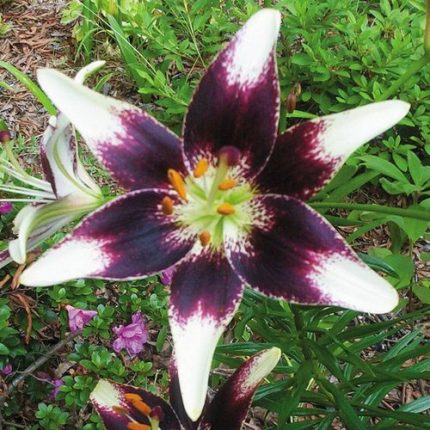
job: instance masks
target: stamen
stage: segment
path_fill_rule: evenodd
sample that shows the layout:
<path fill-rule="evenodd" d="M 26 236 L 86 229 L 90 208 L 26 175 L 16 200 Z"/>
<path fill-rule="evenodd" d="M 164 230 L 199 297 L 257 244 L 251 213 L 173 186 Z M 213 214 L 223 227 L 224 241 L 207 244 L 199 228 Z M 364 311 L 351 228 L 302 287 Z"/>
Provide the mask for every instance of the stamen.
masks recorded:
<path fill-rule="evenodd" d="M 183 179 L 180 173 L 173 169 L 169 169 L 168 172 L 168 178 L 171 184 L 180 197 L 184 200 L 187 201 L 187 196 L 185 184 Z"/>
<path fill-rule="evenodd" d="M 134 422 L 131 422 L 127 423 L 127 429 L 130 430 L 151 430 L 151 427 L 147 425 Z"/>
<path fill-rule="evenodd" d="M 140 400 L 141 401 L 131 401 L 133 407 L 146 416 L 148 416 L 151 411 L 151 409 L 144 401 Z"/>
<path fill-rule="evenodd" d="M 146 416 L 148 416 L 149 415 L 151 411 L 151 407 L 148 405 L 143 401 L 141 396 L 135 393 L 125 393 L 124 398 L 125 396 L 125 399 L 131 402 L 133 407 Z"/>
<path fill-rule="evenodd" d="M 237 184 L 238 180 L 232 178 L 228 178 L 224 180 L 218 185 L 218 189 L 222 191 L 225 191 L 234 188 Z"/>
<path fill-rule="evenodd" d="M 200 159 L 197 163 L 197 164 L 194 170 L 193 174 L 195 178 L 199 178 L 205 174 L 208 169 L 209 165 L 209 163 L 207 159 Z"/>
<path fill-rule="evenodd" d="M 114 405 L 113 407 L 112 405 L 112 409 L 119 414 L 124 416 L 128 416 L 129 413 L 128 410 L 123 407 L 118 405 Z"/>
<path fill-rule="evenodd" d="M 199 234 L 199 239 L 201 243 L 202 246 L 206 246 L 210 243 L 211 237 L 211 235 L 209 231 L 205 230 Z"/>
<path fill-rule="evenodd" d="M 230 215 L 235 213 L 235 209 L 234 206 L 229 203 L 224 203 L 217 207 L 217 212 L 222 215 Z"/>
<path fill-rule="evenodd" d="M 126 400 L 133 401 L 142 401 L 142 397 L 138 394 L 134 393 L 125 393 L 124 396 Z"/>
<path fill-rule="evenodd" d="M 171 215 L 172 214 L 174 209 L 174 205 L 173 201 L 170 197 L 166 196 L 162 199 L 161 204 L 163 214 L 167 215 Z"/>

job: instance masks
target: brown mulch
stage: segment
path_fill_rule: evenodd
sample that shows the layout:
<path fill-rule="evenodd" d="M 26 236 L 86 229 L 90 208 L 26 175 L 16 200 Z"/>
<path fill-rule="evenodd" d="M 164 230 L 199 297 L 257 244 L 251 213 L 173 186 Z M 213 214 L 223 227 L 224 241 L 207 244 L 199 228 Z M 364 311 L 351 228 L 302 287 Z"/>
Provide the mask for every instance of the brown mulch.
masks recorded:
<path fill-rule="evenodd" d="M 35 73 L 38 68 L 45 67 L 56 67 L 67 68 L 73 65 L 73 58 L 69 58 L 74 52 L 74 42 L 72 38 L 70 29 L 60 24 L 61 12 L 67 0 L 15 0 L 0 6 L 0 12 L 3 16 L 4 22 L 11 25 L 11 29 L 0 41 L 0 59 L 10 63 L 28 75 L 31 79 L 35 80 Z M 46 125 L 47 115 L 43 108 L 31 93 L 4 69 L 0 69 L 0 81 L 4 81 L 16 90 L 13 92 L 0 88 L 0 117 L 6 121 L 12 131 L 23 136 L 27 141 L 33 136 L 40 136 Z"/>

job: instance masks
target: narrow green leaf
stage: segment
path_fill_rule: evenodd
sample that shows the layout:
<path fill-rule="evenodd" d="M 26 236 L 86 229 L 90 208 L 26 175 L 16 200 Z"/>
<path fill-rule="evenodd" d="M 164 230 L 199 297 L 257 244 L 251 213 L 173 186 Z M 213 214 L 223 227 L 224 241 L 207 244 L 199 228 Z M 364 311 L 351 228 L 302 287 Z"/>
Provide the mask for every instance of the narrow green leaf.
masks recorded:
<path fill-rule="evenodd" d="M 333 384 L 321 378 L 318 378 L 318 383 L 333 395 L 341 417 L 346 427 L 350 430 L 366 430 L 365 426 L 359 419 L 354 409 L 351 405 L 349 401 L 341 391 Z"/>
<path fill-rule="evenodd" d="M 0 61 L 0 66 L 9 72 L 31 92 L 44 107 L 47 112 L 51 115 L 56 115 L 57 111 L 53 104 L 51 103 L 49 99 L 36 83 L 30 79 L 27 75 L 12 65 L 4 61 Z"/>

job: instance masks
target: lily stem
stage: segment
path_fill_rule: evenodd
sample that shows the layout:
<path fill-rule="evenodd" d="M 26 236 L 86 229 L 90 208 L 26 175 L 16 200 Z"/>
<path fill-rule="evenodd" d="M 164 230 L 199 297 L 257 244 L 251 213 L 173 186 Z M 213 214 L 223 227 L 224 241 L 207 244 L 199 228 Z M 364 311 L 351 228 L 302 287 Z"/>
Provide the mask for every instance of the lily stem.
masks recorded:
<path fill-rule="evenodd" d="M 306 330 L 304 321 L 302 311 L 298 306 L 291 304 L 290 308 L 293 314 L 296 328 L 300 341 L 304 358 L 309 361 L 312 361 L 313 357 L 313 354 L 305 340 L 306 336 L 305 332 Z"/>
<path fill-rule="evenodd" d="M 421 220 L 430 222 L 430 211 L 423 211 L 425 210 L 391 207 L 375 204 L 363 204 L 349 203 L 327 202 L 315 202 L 310 205 L 315 209 L 342 209 L 363 211 L 380 213 L 388 215 L 393 215 Z"/>

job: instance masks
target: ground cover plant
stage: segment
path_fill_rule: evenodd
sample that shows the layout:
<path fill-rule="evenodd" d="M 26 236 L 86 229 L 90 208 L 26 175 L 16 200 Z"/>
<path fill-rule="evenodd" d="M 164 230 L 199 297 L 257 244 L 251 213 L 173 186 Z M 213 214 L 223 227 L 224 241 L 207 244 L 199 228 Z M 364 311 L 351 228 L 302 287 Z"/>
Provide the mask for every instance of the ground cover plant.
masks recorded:
<path fill-rule="evenodd" d="M 237 368 L 244 358 L 275 345 L 283 351 L 281 361 L 267 381 L 258 389 L 248 427 L 253 428 L 429 428 L 428 357 L 428 328 L 426 324 L 430 289 L 426 279 L 428 207 L 426 186 L 429 178 L 427 133 L 426 84 L 428 80 L 427 60 L 422 41 L 425 16 L 424 5 L 418 2 L 347 2 L 291 2 L 275 4 L 284 16 L 278 48 L 282 107 L 279 130 L 313 116 L 341 111 L 391 96 L 412 103 L 411 112 L 398 126 L 350 157 L 335 179 L 310 201 L 354 246 L 366 263 L 382 273 L 400 291 L 401 302 L 392 313 L 378 317 L 338 308 L 306 307 L 276 301 L 247 290 L 238 312 L 217 347 L 209 386 L 218 387 L 230 368 Z M 87 404 L 89 395 L 100 377 L 141 387 L 166 397 L 167 381 L 166 363 L 171 353 L 171 339 L 167 327 L 167 290 L 155 277 L 123 283 L 94 280 L 73 281 L 48 289 L 26 289 L 7 278 L 21 272 L 12 265 L 4 267 L 5 281 L 2 290 L 2 369 L 5 388 L 2 414 L 8 428 L 102 428 L 100 421 Z M 64 21 L 79 19 L 75 28 L 79 51 L 87 61 L 110 51 L 113 63 L 121 62 L 141 95 L 140 103 L 161 121 L 177 131 L 194 87 L 216 51 L 259 6 L 243 2 L 196 2 L 192 5 L 175 2 L 96 2 L 71 3 L 63 16 Z M 10 224 L 21 204 L 16 203 L 12 212 L 10 206 L 2 207 L 2 239 L 10 238 Z M 106 176 L 88 155 L 82 160 L 102 185 Z M 115 86 L 115 76 L 110 73 L 98 75 L 94 88 L 102 89 L 108 80 Z M 19 380 L 20 372 L 47 352 L 49 361 L 38 365 Z M 40 89 L 29 85 L 52 115 L 54 109 Z M 143 352 L 124 340 L 131 331 L 133 340 L 146 344 Z M 47 249 L 65 235 L 60 231 L 42 246 Z M 97 311 L 97 315 L 75 311 L 66 305 Z M 23 150 L 24 142 L 18 138 L 14 145 L 18 152 Z M 61 354 L 51 346 L 63 338 Z M 2 64 L 19 79 L 23 79 L 9 64 Z M 3 171 L 3 182 L 10 184 L 8 171 Z M 28 408 L 24 417 L 19 417 L 24 405 Z M 106 195 L 113 190 L 104 186 Z"/>

